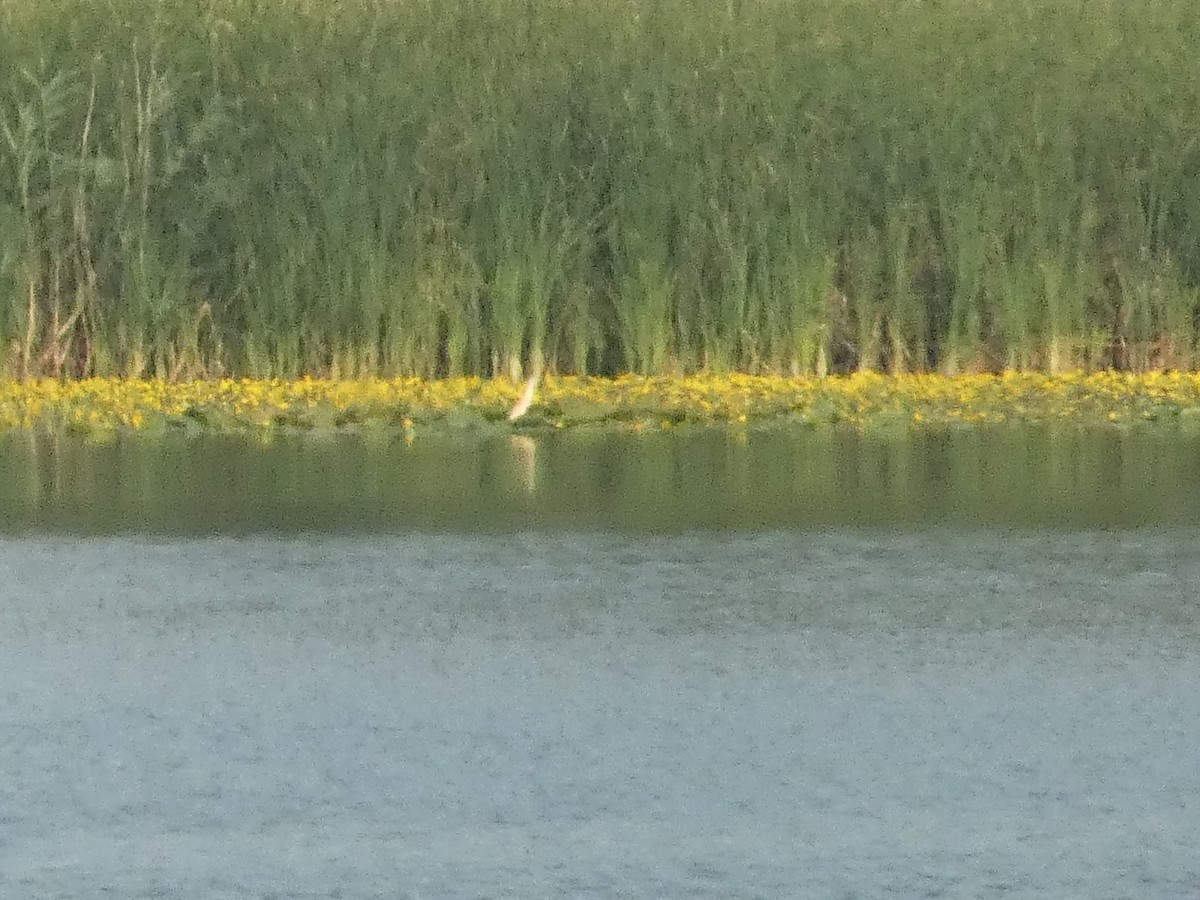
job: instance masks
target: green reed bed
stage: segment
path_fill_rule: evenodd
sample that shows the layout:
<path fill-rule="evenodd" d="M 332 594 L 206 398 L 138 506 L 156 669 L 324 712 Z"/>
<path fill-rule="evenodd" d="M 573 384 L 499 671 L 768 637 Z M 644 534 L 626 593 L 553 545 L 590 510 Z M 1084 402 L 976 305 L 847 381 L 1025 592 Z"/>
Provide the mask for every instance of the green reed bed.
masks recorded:
<path fill-rule="evenodd" d="M 0 363 L 10 376 L 398 375 L 523 374 L 539 366 L 570 373 L 927 371 L 1195 368 L 1200 297 L 1200 22 L 1187 0 L 990 2 L 982 0 L 183 0 L 0 0 Z"/>

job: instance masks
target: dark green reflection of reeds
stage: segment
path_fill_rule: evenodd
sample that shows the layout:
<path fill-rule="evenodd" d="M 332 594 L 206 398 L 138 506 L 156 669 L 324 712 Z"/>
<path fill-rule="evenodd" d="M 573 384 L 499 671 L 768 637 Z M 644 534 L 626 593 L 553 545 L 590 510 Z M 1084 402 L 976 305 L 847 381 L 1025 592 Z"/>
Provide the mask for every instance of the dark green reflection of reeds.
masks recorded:
<path fill-rule="evenodd" d="M 1006 426 L 966 430 L 888 431 L 780 428 L 675 430 L 638 435 L 603 429 L 533 435 L 433 434 L 407 445 L 332 434 L 327 441 L 287 435 L 266 444 L 245 436 L 121 435 L 103 443 L 72 435 L 11 435 L 0 439 L 0 532 L 232 534 L 251 532 L 499 531 L 553 529 L 668 531 L 695 529 L 755 530 L 780 528 L 973 526 L 1011 528 L 1193 527 L 1200 519 L 1195 497 L 1200 481 L 1196 435 L 1158 429 Z"/>
<path fill-rule="evenodd" d="M 528 367 L 577 372 L 928 370 L 1194 367 L 1200 278 L 1199 18 L 1188 0 L 985 2 L 981 0 L 91 0 L 0 0 L 0 372 L 77 375 L 522 374 Z"/>

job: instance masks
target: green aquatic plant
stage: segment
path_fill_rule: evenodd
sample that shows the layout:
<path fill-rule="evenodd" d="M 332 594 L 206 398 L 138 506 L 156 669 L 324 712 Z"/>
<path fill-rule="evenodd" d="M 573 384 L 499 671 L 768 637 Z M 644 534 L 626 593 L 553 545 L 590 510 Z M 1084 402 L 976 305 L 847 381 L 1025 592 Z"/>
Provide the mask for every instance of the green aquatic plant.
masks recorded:
<path fill-rule="evenodd" d="M 0 0 L 0 361 L 9 376 L 414 376 L 500 375 L 520 381 L 529 365 L 560 373 L 750 372 L 788 374 L 1193 367 L 1200 284 L 1200 147 L 1193 124 L 1200 93 L 1200 24 L 1186 0 L 1091 4 L 1085 17 L 1067 0 L 1003 4 L 956 0 L 552 0 L 345 1 Z"/>
<path fill-rule="evenodd" d="M 251 431 L 403 430 L 406 440 L 419 428 L 509 428 L 509 421 L 524 429 L 603 425 L 644 430 L 690 424 L 705 425 L 781 422 L 811 426 L 833 425 L 876 428 L 956 428 L 1009 421 L 1056 421 L 1124 426 L 1151 422 L 1193 428 L 1200 399 L 1200 375 L 1175 373 L 1070 373 L 1053 378 L 1038 373 L 958 376 L 857 374 L 845 377 L 713 376 L 600 378 L 535 374 L 522 386 L 504 379 L 455 378 L 432 381 L 408 378 L 349 380 L 216 380 L 182 381 L 109 379 L 0 381 L 0 433 L 12 429 L 110 434 L 118 430 Z"/>

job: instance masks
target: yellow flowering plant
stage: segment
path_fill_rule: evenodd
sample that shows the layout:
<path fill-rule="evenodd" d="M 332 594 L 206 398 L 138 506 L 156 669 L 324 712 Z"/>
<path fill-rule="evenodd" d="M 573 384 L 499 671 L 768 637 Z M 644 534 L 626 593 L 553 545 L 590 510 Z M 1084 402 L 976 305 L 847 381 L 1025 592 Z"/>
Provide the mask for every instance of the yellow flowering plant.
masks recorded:
<path fill-rule="evenodd" d="M 936 427 L 1027 421 L 1110 423 L 1189 420 L 1200 415 L 1200 373 L 1106 373 L 1047 376 L 1041 374 L 884 376 L 869 373 L 825 378 L 734 375 L 673 377 L 545 377 L 527 414 L 510 426 L 506 415 L 523 390 L 520 384 L 504 379 L 459 378 L 449 379 L 279 380 L 227 379 L 178 382 L 94 378 L 76 381 L 40 380 L 0 382 L 0 430 L 61 430 L 85 432 L 188 430 L 251 431 L 447 427 L 566 428 L 583 425 L 609 425 L 642 429 L 648 424 L 744 424 L 778 421 L 812 425 Z"/>

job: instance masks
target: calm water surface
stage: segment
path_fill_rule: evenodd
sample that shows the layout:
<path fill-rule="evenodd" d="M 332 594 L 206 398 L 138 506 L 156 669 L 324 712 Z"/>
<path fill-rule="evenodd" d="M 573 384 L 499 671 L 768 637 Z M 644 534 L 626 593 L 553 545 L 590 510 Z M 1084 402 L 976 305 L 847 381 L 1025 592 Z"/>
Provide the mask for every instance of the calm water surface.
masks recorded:
<path fill-rule="evenodd" d="M 361 439 L 250 444 L 233 441 L 84 442 L 6 439 L 0 453 L 0 896 L 50 898 L 936 897 L 1193 898 L 1200 895 L 1200 514 L 1200 444 L 1176 433 L 1007 431 L 909 438 L 790 432 L 699 432 L 677 436 L 464 436 L 411 445 Z"/>
<path fill-rule="evenodd" d="M 856 525 L 922 527 L 939 524 L 1095 528 L 1171 524 L 1200 526 L 1200 430 L 1003 428 L 919 433 L 775 427 L 753 430 L 679 429 L 638 435 L 607 430 L 540 433 L 420 431 L 410 445 L 392 433 L 279 437 L 267 444 L 237 437 L 120 438 L 106 443 L 47 436 L 0 436 L 0 534 L 37 532 L 198 534 L 397 531 L 509 532 L 528 529 L 649 531 L 736 530 Z"/>

